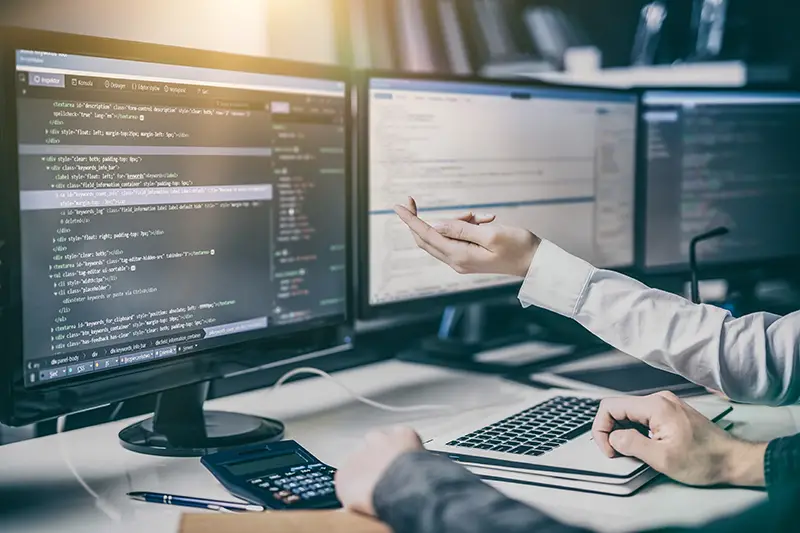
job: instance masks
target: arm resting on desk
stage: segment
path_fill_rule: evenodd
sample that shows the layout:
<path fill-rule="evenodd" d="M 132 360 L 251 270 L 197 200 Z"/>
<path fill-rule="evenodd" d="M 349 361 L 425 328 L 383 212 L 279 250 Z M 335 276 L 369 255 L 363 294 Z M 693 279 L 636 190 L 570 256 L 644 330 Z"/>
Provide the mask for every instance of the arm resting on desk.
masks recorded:
<path fill-rule="evenodd" d="M 486 533 L 491 532 L 518 533 L 578 533 L 584 530 L 564 525 L 529 507 L 505 496 L 463 468 L 444 458 L 422 451 L 404 454 L 394 461 L 376 487 L 373 499 L 375 509 L 379 518 L 390 526 L 395 533 Z"/>
<path fill-rule="evenodd" d="M 535 305 L 574 319 L 608 344 L 653 366 L 677 373 L 698 384 L 718 390 L 737 401 L 782 405 L 800 403 L 800 312 L 781 317 L 767 313 L 757 313 L 734 319 L 726 310 L 714 306 L 694 304 L 677 295 L 650 288 L 639 282 L 616 272 L 598 269 L 547 241 L 542 241 L 535 255 L 519 296 L 523 306 Z"/>
<path fill-rule="evenodd" d="M 373 500 L 378 517 L 393 529 L 394 533 L 487 533 L 492 532 L 515 533 L 580 533 L 586 530 L 562 524 L 533 509 L 500 493 L 463 468 L 445 458 L 421 451 L 406 453 L 394 461 L 376 487 Z M 785 485 L 771 493 L 770 501 L 740 514 L 711 523 L 699 529 L 663 529 L 662 533 L 670 532 L 743 533 L 753 531 L 769 533 L 796 531 L 800 513 L 796 507 L 800 498 L 800 486 Z M 564 497 L 569 498 L 570 492 L 564 490 Z"/>

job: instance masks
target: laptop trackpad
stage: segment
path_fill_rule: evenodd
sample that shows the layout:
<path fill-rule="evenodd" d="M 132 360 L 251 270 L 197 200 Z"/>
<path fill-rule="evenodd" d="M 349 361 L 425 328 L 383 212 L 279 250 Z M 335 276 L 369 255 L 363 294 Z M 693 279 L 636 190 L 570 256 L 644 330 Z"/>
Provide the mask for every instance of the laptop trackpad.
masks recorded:
<path fill-rule="evenodd" d="M 562 467 L 605 476 L 622 477 L 629 477 L 641 469 L 644 463 L 637 459 L 621 456 L 610 458 L 603 454 L 589 434 L 586 434 L 565 445 L 554 450 L 547 455 L 548 463 L 555 463 Z"/>

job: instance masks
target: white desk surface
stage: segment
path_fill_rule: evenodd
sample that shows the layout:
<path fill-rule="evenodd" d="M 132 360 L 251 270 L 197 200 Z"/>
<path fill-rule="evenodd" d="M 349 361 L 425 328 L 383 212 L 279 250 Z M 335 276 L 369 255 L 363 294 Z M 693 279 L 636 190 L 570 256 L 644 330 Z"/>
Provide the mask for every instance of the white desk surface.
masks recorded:
<path fill-rule="evenodd" d="M 7 533 L 104 533 L 123 532 L 172 533 L 177 531 L 180 508 L 127 501 L 125 494 L 134 489 L 215 498 L 231 498 L 196 459 L 178 459 L 144 456 L 124 450 L 117 442 L 117 432 L 132 421 L 128 420 L 0 447 L 0 531 Z M 354 401 L 334 384 L 318 378 L 290 384 L 271 395 L 266 389 L 208 402 L 207 408 L 244 412 L 279 418 L 287 424 L 287 437 L 294 438 L 321 459 L 335 466 L 341 464 L 368 429 L 400 423 L 411 425 L 427 437 L 465 417 L 485 416 L 491 409 L 476 406 L 512 401 L 531 389 L 493 378 L 392 361 L 336 373 L 336 377 L 367 397 L 396 405 L 439 403 L 473 408 L 467 413 L 458 417 L 386 413 Z M 664 479 L 654 482 L 632 497 L 624 498 L 510 484 L 496 484 L 501 490 L 562 520 L 602 531 L 627 531 L 669 524 L 695 524 L 738 511 L 765 498 L 764 492 L 738 489 L 699 489 L 682 486 Z M 735 434 L 752 439 L 768 439 L 800 431 L 800 407 L 772 408 L 737 405 L 728 418 L 736 423 Z M 64 453 L 91 489 L 103 499 L 99 507 L 69 471 Z"/>

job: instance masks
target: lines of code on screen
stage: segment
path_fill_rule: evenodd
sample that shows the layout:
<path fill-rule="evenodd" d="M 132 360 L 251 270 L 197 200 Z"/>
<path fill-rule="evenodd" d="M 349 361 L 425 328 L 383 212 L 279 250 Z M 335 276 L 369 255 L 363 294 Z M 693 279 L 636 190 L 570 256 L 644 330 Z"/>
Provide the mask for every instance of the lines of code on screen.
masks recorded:
<path fill-rule="evenodd" d="M 202 82 L 206 69 L 197 69 L 198 80 L 71 71 L 51 75 L 18 65 L 17 98 L 23 277 L 23 335 L 27 385 L 151 361 L 260 336 L 287 325 L 345 313 L 345 168 L 344 95 L 304 90 L 300 78 L 297 90 Z M 137 69 L 135 62 L 119 61 L 122 66 Z"/>
<path fill-rule="evenodd" d="M 675 92 L 645 96 L 647 131 L 646 267 L 654 268 L 688 264 L 689 243 L 694 236 L 719 226 L 726 226 L 732 231 L 729 235 L 702 244 L 698 249 L 699 260 L 709 263 L 736 263 L 800 256 L 800 243 L 795 234 L 800 221 L 800 211 L 797 207 L 800 196 L 800 152 L 793 146 L 800 131 L 800 94 L 742 93 L 733 92 L 685 93 Z"/>

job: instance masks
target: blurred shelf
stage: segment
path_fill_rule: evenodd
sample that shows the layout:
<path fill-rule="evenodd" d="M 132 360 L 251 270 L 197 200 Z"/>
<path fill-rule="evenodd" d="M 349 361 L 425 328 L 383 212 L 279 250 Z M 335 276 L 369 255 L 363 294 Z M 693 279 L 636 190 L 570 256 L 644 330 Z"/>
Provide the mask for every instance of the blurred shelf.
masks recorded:
<path fill-rule="evenodd" d="M 556 83 L 613 87 L 660 86 L 707 86 L 736 87 L 745 85 L 748 81 L 748 67 L 742 62 L 732 61 L 730 62 L 700 63 L 684 63 L 678 64 L 605 69 L 593 71 L 571 72 L 530 72 L 522 75 L 546 81 Z"/>
<path fill-rule="evenodd" d="M 748 65 L 738 61 L 707 63 L 684 63 L 665 65 L 605 69 L 592 71 L 572 72 L 544 72 L 530 71 L 519 75 L 556 83 L 627 88 L 641 86 L 657 86 L 738 87 L 755 84 L 762 85 L 774 85 L 785 84 L 791 81 L 792 73 L 790 67 L 785 65 Z"/>

